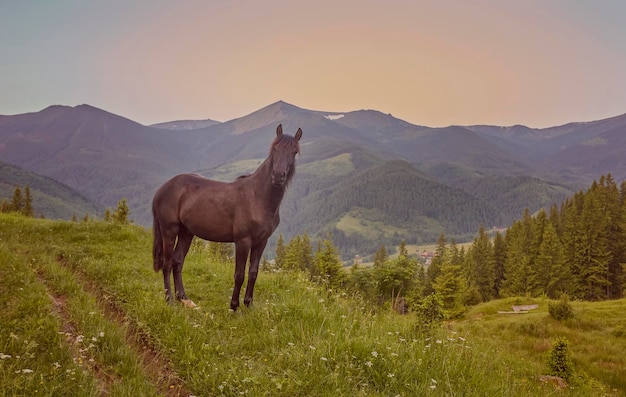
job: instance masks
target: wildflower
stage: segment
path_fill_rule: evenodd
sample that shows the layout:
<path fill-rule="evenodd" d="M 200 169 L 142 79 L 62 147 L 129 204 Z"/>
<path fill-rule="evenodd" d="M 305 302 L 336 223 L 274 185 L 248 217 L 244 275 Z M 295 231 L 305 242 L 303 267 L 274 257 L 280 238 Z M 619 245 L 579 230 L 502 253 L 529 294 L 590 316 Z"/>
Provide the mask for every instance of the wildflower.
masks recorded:
<path fill-rule="evenodd" d="M 392 378 L 395 377 L 395 374 L 391 373 L 388 373 L 387 376 L 388 378 Z"/>
<path fill-rule="evenodd" d="M 443 341 L 438 339 L 437 341 L 436 339 L 436 343 L 438 344 L 442 344 L 443 342 Z"/>
<path fill-rule="evenodd" d="M 329 360 L 325 357 L 324 357 L 319 358 L 323 361 L 327 361 Z"/>
<path fill-rule="evenodd" d="M 373 351 L 372 350 L 371 355 L 376 358 L 379 355 L 377 351 Z"/>
<path fill-rule="evenodd" d="M 366 361 L 368 362 L 365 362 L 365 365 L 371 368 L 373 365 L 374 364 L 370 361 Z"/>
<path fill-rule="evenodd" d="M 55 368 L 60 368 L 61 366 L 58 362 L 54 362 L 53 365 Z"/>
<path fill-rule="evenodd" d="M 312 350 L 316 350 L 316 347 L 315 346 L 309 345 L 309 348 Z"/>

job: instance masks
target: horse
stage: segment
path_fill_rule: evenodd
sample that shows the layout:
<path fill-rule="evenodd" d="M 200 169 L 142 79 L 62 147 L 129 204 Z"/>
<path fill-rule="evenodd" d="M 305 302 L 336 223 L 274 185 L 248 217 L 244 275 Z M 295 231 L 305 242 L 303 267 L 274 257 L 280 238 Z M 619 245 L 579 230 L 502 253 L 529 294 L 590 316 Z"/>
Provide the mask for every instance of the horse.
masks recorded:
<path fill-rule="evenodd" d="M 233 242 L 235 246 L 234 286 L 230 306 L 234 312 L 239 308 L 240 291 L 244 281 L 248 256 L 250 260 L 244 303 L 248 308 L 252 305 L 254 288 L 260 260 L 268 240 L 280 222 L 279 208 L 287 188 L 295 173 L 295 156 L 300 152 L 299 143 L 303 131 L 299 128 L 294 137 L 283 133 L 281 124 L 279 124 L 267 158 L 252 174 L 242 176 L 231 182 L 221 182 L 205 178 L 196 174 L 181 174 L 173 177 L 156 190 L 152 203 L 153 225 L 153 265 L 155 272 L 163 271 L 166 302 L 173 302 L 169 276 L 173 273 L 176 298 L 188 306 L 196 306 L 186 295 L 181 275 L 184 261 L 194 236 L 214 242 Z"/>

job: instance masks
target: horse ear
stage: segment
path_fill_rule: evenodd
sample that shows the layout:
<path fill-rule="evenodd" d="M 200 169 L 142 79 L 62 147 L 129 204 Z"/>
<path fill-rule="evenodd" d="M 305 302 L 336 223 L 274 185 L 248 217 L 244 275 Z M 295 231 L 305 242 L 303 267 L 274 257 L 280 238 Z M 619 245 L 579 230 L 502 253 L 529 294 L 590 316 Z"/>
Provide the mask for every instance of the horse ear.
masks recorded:
<path fill-rule="evenodd" d="M 302 135 L 302 131 L 301 128 L 299 128 L 296 133 L 295 137 L 296 141 L 299 141 Z"/>
<path fill-rule="evenodd" d="M 282 124 L 279 124 L 277 127 L 276 131 L 276 135 L 279 136 L 281 136 L 283 133 L 282 128 Z"/>

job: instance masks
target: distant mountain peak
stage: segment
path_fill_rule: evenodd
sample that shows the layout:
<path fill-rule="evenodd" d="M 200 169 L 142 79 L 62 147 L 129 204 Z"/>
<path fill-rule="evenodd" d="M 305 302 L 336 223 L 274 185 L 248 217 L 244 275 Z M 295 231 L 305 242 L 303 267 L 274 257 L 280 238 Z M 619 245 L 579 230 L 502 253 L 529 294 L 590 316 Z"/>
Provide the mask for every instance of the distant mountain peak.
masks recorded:
<path fill-rule="evenodd" d="M 238 119 L 232 120 L 232 135 L 239 135 L 253 129 L 253 126 L 264 126 L 282 123 L 283 121 L 296 113 L 305 111 L 305 110 L 282 100 L 279 100 L 248 115 Z"/>
<path fill-rule="evenodd" d="M 210 119 L 196 120 L 176 120 L 167 122 L 157 123 L 149 126 L 152 127 L 161 129 L 176 130 L 192 130 L 204 128 L 212 126 L 221 123 L 221 122 Z"/>

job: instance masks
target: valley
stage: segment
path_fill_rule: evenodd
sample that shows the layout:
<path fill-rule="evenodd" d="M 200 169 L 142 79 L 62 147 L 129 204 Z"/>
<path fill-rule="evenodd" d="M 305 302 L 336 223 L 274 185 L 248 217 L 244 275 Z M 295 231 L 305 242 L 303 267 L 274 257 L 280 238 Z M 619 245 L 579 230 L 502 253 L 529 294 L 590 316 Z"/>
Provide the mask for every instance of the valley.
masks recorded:
<path fill-rule="evenodd" d="M 296 175 L 281 208 L 281 224 L 275 235 L 282 234 L 287 238 L 306 232 L 312 236 L 331 235 L 340 239 L 353 239 L 350 250 L 341 250 L 344 258 L 370 255 L 382 244 L 394 246 L 403 239 L 409 244 L 433 243 L 441 232 L 460 242 L 469 241 L 481 224 L 487 227 L 505 227 L 520 216 L 526 208 L 533 212 L 560 202 L 601 175 L 610 173 L 618 182 L 626 177 L 626 115 L 592 122 L 578 122 L 550 128 L 534 129 L 522 126 L 455 126 L 436 128 L 414 125 L 374 110 L 361 110 L 340 113 L 307 110 L 279 101 L 242 117 L 224 122 L 209 120 L 197 122 L 178 121 L 157 126 L 146 126 L 91 106 L 52 106 L 39 112 L 0 117 L 0 161 L 27 172 L 53 179 L 74 190 L 84 203 L 62 211 L 41 208 L 44 216 L 68 218 L 69 212 L 81 219 L 85 213 L 101 218 L 103 208 L 112 208 L 122 197 L 128 201 L 134 223 L 148 227 L 151 223 L 150 202 L 156 188 L 176 173 L 192 172 L 226 181 L 254 170 L 266 156 L 276 125 L 282 123 L 288 134 L 301 127 L 304 132 Z M 42 196 L 36 179 L 31 179 L 36 201 Z M 7 190 L 18 182 L 2 177 Z"/>

